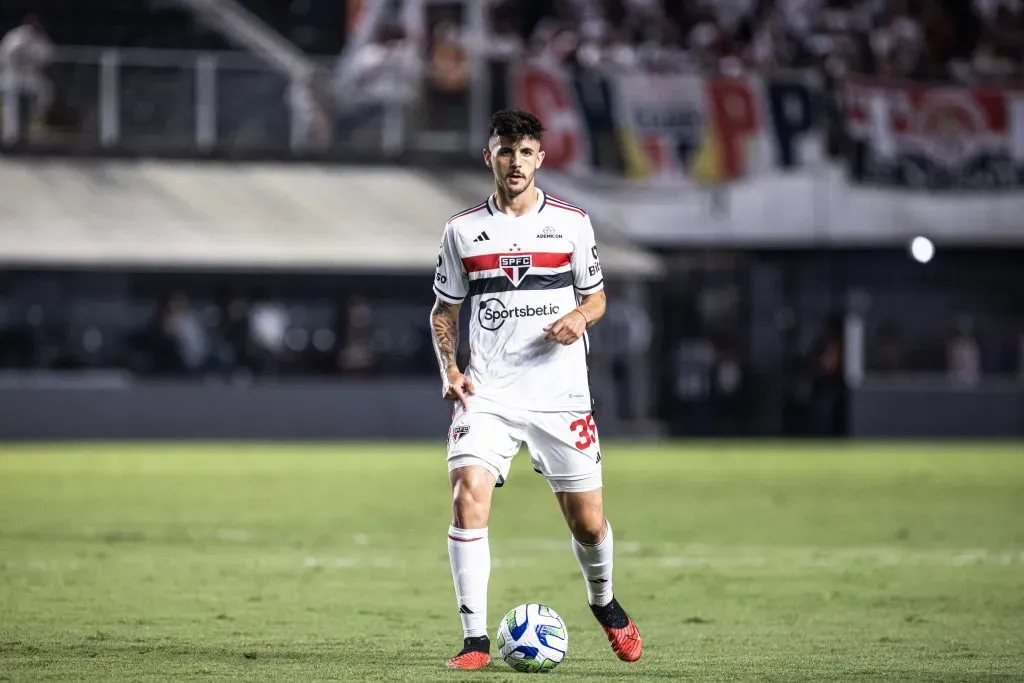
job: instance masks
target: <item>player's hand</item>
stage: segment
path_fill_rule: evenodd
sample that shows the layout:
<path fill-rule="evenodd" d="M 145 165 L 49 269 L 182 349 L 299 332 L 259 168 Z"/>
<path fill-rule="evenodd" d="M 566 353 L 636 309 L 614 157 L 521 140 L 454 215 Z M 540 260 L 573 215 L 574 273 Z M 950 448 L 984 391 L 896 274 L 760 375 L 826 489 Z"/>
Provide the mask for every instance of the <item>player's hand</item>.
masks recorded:
<path fill-rule="evenodd" d="M 446 372 L 443 388 L 443 398 L 450 400 L 458 400 L 467 412 L 469 409 L 467 397 L 475 393 L 475 389 L 471 381 L 453 365 Z"/>
<path fill-rule="evenodd" d="M 560 318 L 560 319 L 544 328 L 546 334 L 544 338 L 546 342 L 553 340 L 564 345 L 571 345 L 581 338 L 586 329 L 587 321 L 583 314 L 577 308 Z"/>

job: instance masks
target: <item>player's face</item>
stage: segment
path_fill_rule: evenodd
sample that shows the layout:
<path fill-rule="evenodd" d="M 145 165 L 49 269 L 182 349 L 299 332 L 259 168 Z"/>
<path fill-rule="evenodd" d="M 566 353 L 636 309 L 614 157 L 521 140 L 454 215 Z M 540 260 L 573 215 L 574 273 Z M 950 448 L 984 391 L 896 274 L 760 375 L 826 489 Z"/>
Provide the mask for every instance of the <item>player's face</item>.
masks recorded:
<path fill-rule="evenodd" d="M 509 197 L 516 197 L 532 185 L 536 171 L 542 164 L 544 157 L 539 141 L 532 138 L 523 138 L 517 141 L 505 137 L 493 136 L 488 148 L 484 150 L 485 163 L 491 168 L 497 185 Z"/>

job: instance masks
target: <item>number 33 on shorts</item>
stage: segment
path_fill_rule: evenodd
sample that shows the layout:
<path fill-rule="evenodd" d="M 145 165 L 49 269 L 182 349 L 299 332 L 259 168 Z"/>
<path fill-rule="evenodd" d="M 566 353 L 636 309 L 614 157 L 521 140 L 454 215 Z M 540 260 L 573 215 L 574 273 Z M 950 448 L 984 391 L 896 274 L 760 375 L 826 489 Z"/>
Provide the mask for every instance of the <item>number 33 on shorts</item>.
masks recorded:
<path fill-rule="evenodd" d="M 579 418 L 570 423 L 569 428 L 575 433 L 578 438 L 574 445 L 578 450 L 585 450 L 598 443 L 598 438 L 596 426 L 592 414 L 588 414 L 585 418 Z"/>

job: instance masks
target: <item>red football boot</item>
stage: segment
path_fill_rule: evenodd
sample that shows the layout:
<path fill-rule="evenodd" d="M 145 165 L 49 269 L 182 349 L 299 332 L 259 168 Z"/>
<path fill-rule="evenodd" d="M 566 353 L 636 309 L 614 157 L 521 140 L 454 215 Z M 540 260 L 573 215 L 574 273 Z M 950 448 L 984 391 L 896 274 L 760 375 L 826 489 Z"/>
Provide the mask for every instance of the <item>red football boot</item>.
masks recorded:
<path fill-rule="evenodd" d="M 620 660 L 630 662 L 636 661 L 641 657 L 643 649 L 642 638 L 640 632 L 632 619 L 613 598 L 608 605 L 601 607 L 591 606 L 592 611 L 606 633 L 612 649 Z"/>
<path fill-rule="evenodd" d="M 447 662 L 447 666 L 453 669 L 474 670 L 481 669 L 489 665 L 491 658 L 489 652 L 490 644 L 488 636 L 483 637 L 465 638 L 463 650 Z"/>

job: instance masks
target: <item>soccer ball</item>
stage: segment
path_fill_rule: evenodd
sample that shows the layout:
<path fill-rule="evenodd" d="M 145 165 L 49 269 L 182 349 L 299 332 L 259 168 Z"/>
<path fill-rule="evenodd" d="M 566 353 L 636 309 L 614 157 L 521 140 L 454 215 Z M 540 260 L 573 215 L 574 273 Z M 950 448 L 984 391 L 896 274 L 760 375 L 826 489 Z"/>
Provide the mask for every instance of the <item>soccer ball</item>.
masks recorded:
<path fill-rule="evenodd" d="M 532 673 L 547 672 L 555 668 L 565 657 L 568 647 L 568 631 L 560 616 L 552 609 L 543 605 L 532 603 L 518 606 L 507 613 L 499 625 L 497 632 L 497 647 L 502 659 L 516 671 Z"/>

